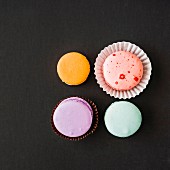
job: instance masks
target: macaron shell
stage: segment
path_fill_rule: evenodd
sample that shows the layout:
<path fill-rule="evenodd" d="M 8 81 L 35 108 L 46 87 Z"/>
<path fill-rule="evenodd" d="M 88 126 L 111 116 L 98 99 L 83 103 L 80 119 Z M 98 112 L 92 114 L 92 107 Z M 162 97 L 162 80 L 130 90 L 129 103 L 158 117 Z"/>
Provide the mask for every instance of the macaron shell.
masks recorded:
<path fill-rule="evenodd" d="M 89 62 L 84 55 L 81 54 L 76 52 L 70 52 L 61 57 L 57 65 L 57 72 L 59 76 L 62 81 L 69 85 L 78 85 L 84 82 L 87 78 L 90 72 L 90 66 Z"/>
<path fill-rule="evenodd" d="M 119 137 L 127 137 L 133 135 L 139 128 L 141 124 L 142 120 L 141 112 L 139 110 L 135 105 L 129 102 L 123 101 L 119 101 L 121 102 L 115 102 L 110 105 L 106 111 L 104 119 L 107 130 L 113 135 Z"/>
<path fill-rule="evenodd" d="M 105 61 L 103 65 L 103 73 L 106 83 L 111 87 L 117 90 L 129 90 L 136 86 L 140 81 L 143 75 L 143 67 L 142 63 L 139 58 L 135 55 L 129 52 L 123 51 L 118 51 L 108 56 Z"/>
<path fill-rule="evenodd" d="M 60 133 L 66 136 L 71 137 L 78 137 L 85 134 L 90 128 L 92 123 L 93 116 L 93 112 L 91 106 L 84 100 L 80 98 L 76 97 L 72 97 L 62 101 L 55 110 L 53 116 L 53 121 L 56 128 Z"/>

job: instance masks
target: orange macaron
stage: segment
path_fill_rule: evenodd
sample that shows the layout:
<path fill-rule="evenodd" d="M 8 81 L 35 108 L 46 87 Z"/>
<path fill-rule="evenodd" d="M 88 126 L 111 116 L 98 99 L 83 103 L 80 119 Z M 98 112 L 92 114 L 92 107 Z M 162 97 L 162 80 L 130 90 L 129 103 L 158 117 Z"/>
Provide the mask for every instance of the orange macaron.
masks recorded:
<path fill-rule="evenodd" d="M 77 52 L 70 52 L 62 56 L 58 62 L 57 67 L 57 72 L 59 76 L 62 81 L 63 82 L 69 85 L 78 85 L 83 83 L 87 78 L 90 72 L 90 66 L 89 62 L 85 56 Z"/>

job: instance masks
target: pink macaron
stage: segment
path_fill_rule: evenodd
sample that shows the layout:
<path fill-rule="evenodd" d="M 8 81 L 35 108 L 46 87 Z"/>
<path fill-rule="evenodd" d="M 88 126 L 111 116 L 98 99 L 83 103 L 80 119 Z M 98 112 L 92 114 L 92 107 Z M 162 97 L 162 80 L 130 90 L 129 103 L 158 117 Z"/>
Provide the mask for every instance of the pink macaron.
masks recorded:
<path fill-rule="evenodd" d="M 126 51 L 118 51 L 108 56 L 104 62 L 103 67 L 103 73 L 105 81 L 109 84 L 108 85 L 117 90 L 127 90 L 131 89 L 137 85 L 140 81 L 143 75 L 143 67 L 142 63 L 138 57 L 136 55 Z"/>
<path fill-rule="evenodd" d="M 145 52 L 138 46 L 132 43 L 123 41 L 121 42 L 114 43 L 104 48 L 98 55 L 96 59 L 94 71 L 95 77 L 100 87 L 104 91 L 111 96 L 121 99 L 129 99 L 138 95 L 145 89 L 150 79 L 151 73 L 152 68 L 150 60 Z"/>

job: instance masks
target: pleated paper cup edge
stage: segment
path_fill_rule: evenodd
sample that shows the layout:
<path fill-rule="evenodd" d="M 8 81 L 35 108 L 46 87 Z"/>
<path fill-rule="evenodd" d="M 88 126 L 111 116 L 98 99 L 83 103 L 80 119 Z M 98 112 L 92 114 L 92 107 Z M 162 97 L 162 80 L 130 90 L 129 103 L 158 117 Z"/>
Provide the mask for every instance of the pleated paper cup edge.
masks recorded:
<path fill-rule="evenodd" d="M 112 97 L 118 98 L 121 99 L 128 99 L 133 98 L 140 94 L 147 86 L 149 82 L 152 72 L 152 66 L 150 60 L 145 52 L 138 46 L 129 42 L 123 41 L 121 42 L 113 43 L 113 44 L 106 47 L 99 53 L 94 64 L 95 67 L 94 68 L 95 79 L 97 80 L 97 84 L 98 82 L 100 88 Z M 121 51 L 120 50 L 124 51 L 128 51 L 136 55 L 141 61 L 143 65 L 144 70 L 142 78 L 137 86 L 129 90 L 123 91 L 116 90 L 112 88 L 104 81 L 104 76 L 102 80 L 100 79 L 101 77 L 97 75 L 99 74 L 102 76 L 103 76 L 102 69 L 103 64 L 106 58 L 111 54 L 117 51 Z M 112 89 L 108 91 L 107 89 Z M 144 62 L 147 61 L 146 63 Z M 147 75 L 146 73 L 147 71 Z M 102 81 L 102 85 L 101 83 Z"/>
<path fill-rule="evenodd" d="M 72 96 L 68 97 L 59 101 L 53 109 L 52 112 L 50 121 L 53 132 L 58 136 L 64 139 L 72 141 L 79 141 L 94 133 L 96 130 L 98 126 L 99 119 L 98 112 L 96 104 L 92 101 L 90 99 L 78 96 Z M 54 124 L 53 119 L 53 117 L 55 110 L 62 101 L 68 98 L 70 98 L 71 97 L 78 97 L 82 99 L 83 99 L 88 102 L 91 107 L 93 111 L 93 119 L 92 124 L 89 130 L 84 134 L 82 136 L 74 137 L 65 136 L 65 135 L 58 131 Z"/>

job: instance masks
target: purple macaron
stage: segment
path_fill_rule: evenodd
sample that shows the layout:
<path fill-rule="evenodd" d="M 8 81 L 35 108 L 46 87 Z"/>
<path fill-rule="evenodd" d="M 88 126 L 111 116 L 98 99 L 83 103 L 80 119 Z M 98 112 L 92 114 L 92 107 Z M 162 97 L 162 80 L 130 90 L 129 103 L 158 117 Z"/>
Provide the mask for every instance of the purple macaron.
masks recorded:
<path fill-rule="evenodd" d="M 94 130 L 97 126 L 98 120 L 97 110 L 96 107 L 93 102 L 89 102 L 79 97 L 71 97 L 61 101 L 55 108 L 53 111 L 52 118 L 52 126 L 55 131 L 59 135 L 68 139 L 78 140 L 85 137 L 89 134 L 94 131 Z M 95 124 L 95 128 L 91 125 Z M 96 120 L 97 117 L 97 122 Z"/>

